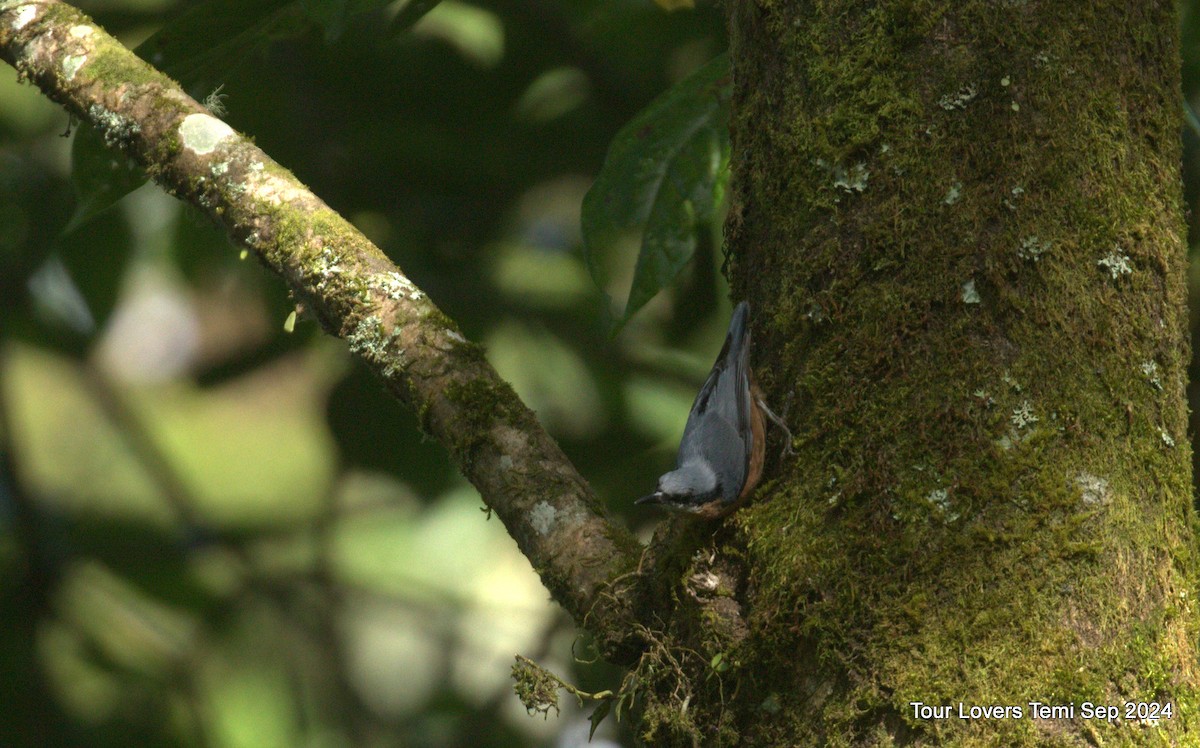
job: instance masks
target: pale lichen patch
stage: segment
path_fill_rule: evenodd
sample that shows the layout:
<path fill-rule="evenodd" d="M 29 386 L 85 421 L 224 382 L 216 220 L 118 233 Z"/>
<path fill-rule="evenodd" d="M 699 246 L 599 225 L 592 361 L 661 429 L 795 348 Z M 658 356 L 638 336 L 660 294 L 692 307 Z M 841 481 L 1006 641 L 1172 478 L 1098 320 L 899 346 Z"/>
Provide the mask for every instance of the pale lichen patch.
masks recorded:
<path fill-rule="evenodd" d="M 533 528 L 539 535 L 544 536 L 548 534 L 552 528 L 557 518 L 558 512 L 549 502 L 543 500 L 534 506 L 530 513 L 530 523 Z"/>
<path fill-rule="evenodd" d="M 1032 404 L 1028 400 L 1024 400 L 1015 408 L 1011 412 L 1008 431 L 999 437 L 996 441 L 997 446 L 1003 450 L 1009 451 L 1026 440 L 1031 432 L 1029 431 L 1040 419 L 1034 412 Z M 1011 386 L 1016 387 L 1015 383 L 1009 382 Z"/>
<path fill-rule="evenodd" d="M 346 340 L 351 351 L 369 360 L 378 360 L 383 357 L 386 341 L 383 332 L 381 319 L 373 314 L 362 319 L 351 333 L 346 336 Z"/>
<path fill-rule="evenodd" d="M 118 146 L 126 143 L 141 132 L 140 124 L 98 104 L 91 104 L 88 110 L 88 118 L 94 124 L 108 146 Z"/>
<path fill-rule="evenodd" d="M 1149 360 L 1142 363 L 1139 368 L 1142 374 L 1153 388 L 1162 392 L 1163 387 L 1159 373 L 1159 366 L 1154 360 Z"/>
<path fill-rule="evenodd" d="M 1021 239 L 1017 252 L 1019 258 L 1036 262 L 1045 254 L 1050 251 L 1052 244 L 1049 240 L 1043 240 L 1034 234 Z"/>
<path fill-rule="evenodd" d="M 85 38 L 91 35 L 95 32 L 94 28 L 83 24 L 74 26 L 69 30 L 69 34 L 73 37 L 78 38 Z"/>
<path fill-rule="evenodd" d="M 246 186 L 259 198 L 273 205 L 281 205 L 304 199 L 310 194 L 307 190 L 288 179 L 265 170 L 262 164 L 258 162 L 257 169 L 255 164 L 250 164 L 251 173 L 247 179 Z"/>
<path fill-rule="evenodd" d="M 1107 255 L 1098 261 L 1097 265 L 1106 269 L 1109 273 L 1112 280 L 1117 280 L 1120 276 L 1132 274 L 1133 269 L 1130 263 L 1130 257 L 1123 253 L 1119 246 L 1114 246 Z"/>
<path fill-rule="evenodd" d="M 952 522 L 960 517 L 957 512 L 952 511 L 952 504 L 949 495 L 949 491 L 944 488 L 939 488 L 930 491 L 926 496 L 926 501 L 939 511 L 947 522 Z"/>
<path fill-rule="evenodd" d="M 335 276 L 343 271 L 343 267 L 340 263 L 340 259 L 336 253 L 329 247 L 323 247 L 321 253 L 314 264 L 314 268 L 318 278 L 316 285 L 318 289 L 325 287 L 328 282 L 332 281 Z"/>
<path fill-rule="evenodd" d="M 64 79 L 68 82 L 72 81 L 80 68 L 87 62 L 87 55 L 69 55 L 64 57 L 61 65 Z"/>
<path fill-rule="evenodd" d="M 1030 427 L 1040 419 L 1034 414 L 1032 406 L 1028 400 L 1026 400 L 1013 410 L 1010 421 L 1014 427 L 1018 429 Z"/>
<path fill-rule="evenodd" d="M 1019 185 L 1013 188 L 1010 192 L 1011 197 L 1002 198 L 1002 204 L 1008 209 L 1014 211 L 1017 209 L 1017 201 L 1024 195 L 1025 191 L 1023 187 Z"/>
<path fill-rule="evenodd" d="M 500 425 L 494 433 L 495 441 L 505 454 L 523 454 L 527 452 L 529 448 L 529 439 L 527 434 L 520 430 L 507 425 Z"/>
<path fill-rule="evenodd" d="M 978 88 L 975 83 L 970 83 L 960 88 L 955 94 L 947 94 L 942 96 L 938 102 L 942 109 L 952 111 L 958 109 L 964 109 L 978 94 Z"/>
<path fill-rule="evenodd" d="M 20 30 L 37 18 L 39 9 L 37 5 L 30 3 L 19 8 L 11 25 L 14 30 Z"/>
<path fill-rule="evenodd" d="M 866 190 L 869 178 L 870 172 L 865 163 L 859 162 L 848 168 L 843 165 L 836 166 L 833 172 L 834 182 L 834 187 L 848 193 L 861 193 Z"/>
<path fill-rule="evenodd" d="M 1108 504 L 1111 499 L 1108 483 L 1105 479 L 1085 471 L 1082 471 L 1075 476 L 1075 482 L 1081 492 L 1081 500 L 1085 505 L 1094 506 Z"/>
<path fill-rule="evenodd" d="M 942 202 L 947 205 L 953 205 L 961 199 L 963 185 L 961 181 L 956 181 L 951 184 Z"/>
<path fill-rule="evenodd" d="M 369 282 L 370 286 L 385 293 L 389 299 L 398 301 L 406 298 L 413 301 L 417 301 L 424 298 L 424 294 L 407 278 L 401 274 L 393 271 L 380 276 L 373 276 Z"/>
<path fill-rule="evenodd" d="M 199 113 L 193 113 L 184 119 L 179 128 L 179 133 L 184 147 L 199 155 L 203 155 L 213 152 L 222 141 L 236 136 L 235 131 L 222 121 L 207 114 Z"/>
<path fill-rule="evenodd" d="M 960 291 L 960 295 L 961 301 L 965 304 L 978 304 L 982 303 L 982 299 L 976 287 L 975 281 L 973 279 L 963 284 Z"/>

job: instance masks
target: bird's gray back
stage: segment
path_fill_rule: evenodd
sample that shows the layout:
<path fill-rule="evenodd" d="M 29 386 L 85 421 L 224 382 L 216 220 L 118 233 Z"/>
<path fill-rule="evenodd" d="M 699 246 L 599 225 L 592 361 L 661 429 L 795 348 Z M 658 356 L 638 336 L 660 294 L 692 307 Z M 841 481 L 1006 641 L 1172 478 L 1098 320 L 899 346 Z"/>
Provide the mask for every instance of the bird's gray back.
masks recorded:
<path fill-rule="evenodd" d="M 748 327 L 748 305 L 743 301 L 735 310 L 723 349 L 691 408 L 676 462 L 680 467 L 694 460 L 706 460 L 720 479 L 722 493 L 727 500 L 737 499 L 745 480 L 751 447 L 749 374 L 748 361 L 750 338 Z"/>

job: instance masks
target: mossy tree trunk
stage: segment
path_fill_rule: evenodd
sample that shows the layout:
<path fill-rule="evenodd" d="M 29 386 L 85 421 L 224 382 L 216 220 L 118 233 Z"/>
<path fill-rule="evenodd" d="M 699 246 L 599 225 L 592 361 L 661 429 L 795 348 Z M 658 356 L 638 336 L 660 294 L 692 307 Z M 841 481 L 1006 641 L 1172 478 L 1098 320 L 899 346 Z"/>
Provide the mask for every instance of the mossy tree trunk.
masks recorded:
<path fill-rule="evenodd" d="M 731 6 L 735 204 L 728 225 L 737 295 L 757 299 L 758 367 L 772 401 L 787 402 L 800 453 L 721 538 L 745 565 L 746 586 L 736 594 L 748 624 L 714 668 L 719 704 L 691 705 L 693 725 L 709 723 L 717 740 L 752 745 L 1199 745 L 1193 516 L 1184 390 L 1188 357 L 1176 15 L 1171 2 L 1010 0 L 900 2 L 735 0 Z M 1138 724 L 1085 718 L 1084 702 L 1121 707 L 1128 702 L 1171 703 L 1172 718 Z M 1013 706 L 1006 717 L 959 719 L 959 706 Z M 671 718 L 650 708 L 648 729 L 660 739 L 671 733 Z M 911 702 L 952 707 L 947 718 L 922 718 Z M 1030 702 L 1066 708 L 1053 719 L 1035 718 Z"/>

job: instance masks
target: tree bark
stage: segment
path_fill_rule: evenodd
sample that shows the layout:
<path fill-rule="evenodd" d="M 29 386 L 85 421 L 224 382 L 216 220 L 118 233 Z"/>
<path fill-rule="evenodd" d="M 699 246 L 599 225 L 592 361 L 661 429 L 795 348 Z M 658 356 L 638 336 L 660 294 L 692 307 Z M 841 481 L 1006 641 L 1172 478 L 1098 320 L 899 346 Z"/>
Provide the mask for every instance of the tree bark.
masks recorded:
<path fill-rule="evenodd" d="M 1180 155 L 1180 94 L 1177 19 L 1171 2 L 761 2 L 742 0 L 731 5 L 735 203 L 727 226 L 737 295 L 757 299 L 758 372 L 775 402 L 789 400 L 799 454 L 769 498 L 740 513 L 731 545 L 742 555 L 749 584 L 740 598 L 750 631 L 727 656 L 722 693 L 688 717 L 746 745 L 1188 745 L 1197 739 L 1196 565 L 1185 396 L 1188 345 Z M 1171 703 L 1170 719 L 1127 721 L 1124 704 Z M 963 707 L 1018 706 L 1004 717 L 958 718 Z M 1119 707 L 1121 720 L 1088 719 L 1083 703 Z M 682 738 L 688 731 L 664 709 L 656 730 Z M 1029 702 L 1072 708 L 1040 719 Z"/>

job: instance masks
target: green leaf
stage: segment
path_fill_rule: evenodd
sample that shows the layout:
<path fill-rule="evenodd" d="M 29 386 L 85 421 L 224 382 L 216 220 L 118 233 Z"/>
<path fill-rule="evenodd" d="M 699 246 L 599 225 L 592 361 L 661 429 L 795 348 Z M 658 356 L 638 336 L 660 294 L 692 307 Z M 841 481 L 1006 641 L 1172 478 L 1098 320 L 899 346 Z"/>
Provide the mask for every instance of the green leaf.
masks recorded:
<path fill-rule="evenodd" d="M 597 271 L 599 255 L 612 247 L 625 234 L 641 230 L 641 246 L 624 315 L 616 322 L 617 329 L 677 276 L 696 251 L 698 233 L 713 230 L 723 200 L 729 172 L 728 104 L 732 88 L 726 55 L 720 55 L 658 98 L 623 128 L 614 139 L 598 178 L 583 200 L 582 213 L 584 250 L 595 281 L 602 284 Z"/>
<path fill-rule="evenodd" d="M 281 29 L 292 28 L 300 5 L 299 0 L 210 0 L 193 7 L 176 17 L 135 49 L 137 55 L 176 80 L 195 98 L 202 98 L 204 94 L 221 83 L 227 72 L 264 48 L 277 37 Z"/>
<path fill-rule="evenodd" d="M 615 714 L 616 720 L 620 722 L 623 709 L 627 709 L 632 706 L 635 695 L 632 691 L 628 692 L 622 691 L 617 699 Z"/>
<path fill-rule="evenodd" d="M 728 662 L 724 660 L 724 653 L 718 653 L 710 660 L 710 666 L 712 670 L 718 673 L 724 672 L 729 669 L 730 666 Z"/>
<path fill-rule="evenodd" d="M 597 728 L 607 715 L 611 708 L 612 700 L 603 700 L 596 708 L 589 717 L 589 721 L 591 724 L 589 731 L 588 741 L 591 741 Z"/>
<path fill-rule="evenodd" d="M 301 5 L 306 15 L 312 20 L 325 29 L 325 38 L 327 42 L 332 42 L 339 38 L 345 27 L 348 5 L 347 0 L 301 0 Z"/>
<path fill-rule="evenodd" d="M 62 234 L 70 234 L 113 204 L 122 197 L 145 183 L 146 177 L 140 168 L 130 159 L 116 149 L 108 147 L 99 133 L 87 123 L 81 123 L 72 142 L 71 157 L 72 161 L 71 182 L 77 197 L 75 211 Z"/>
<path fill-rule="evenodd" d="M 398 34 L 408 30 L 430 11 L 439 4 L 440 0 L 408 0 L 392 20 L 389 30 L 392 34 Z"/>
<path fill-rule="evenodd" d="M 109 317 L 116 305 L 131 254 L 133 242 L 125 215 L 110 214 L 93 221 L 86 230 L 61 237 L 56 243 L 58 258 L 67 275 L 56 279 L 52 273 L 46 279 L 55 281 L 42 289 L 59 302 L 69 300 L 71 293 L 77 293 L 85 304 L 92 323 L 76 328 L 78 333 L 89 336 L 92 328 L 103 324 Z M 69 304 L 58 308 L 60 312 L 72 308 Z M 46 269 L 53 270 L 53 260 Z"/>
<path fill-rule="evenodd" d="M 390 4 L 392 0 L 300 0 L 305 15 L 324 29 L 326 43 L 336 42 L 345 31 L 350 19 L 355 16 L 380 9 Z"/>

